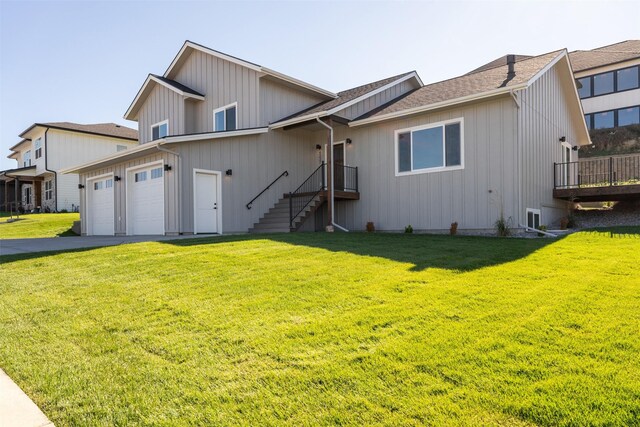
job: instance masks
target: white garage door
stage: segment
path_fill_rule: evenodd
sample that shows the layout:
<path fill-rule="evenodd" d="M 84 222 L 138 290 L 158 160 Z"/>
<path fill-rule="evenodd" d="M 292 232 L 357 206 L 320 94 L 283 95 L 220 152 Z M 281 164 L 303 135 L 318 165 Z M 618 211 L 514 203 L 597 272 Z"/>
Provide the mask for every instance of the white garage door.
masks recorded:
<path fill-rule="evenodd" d="M 127 186 L 128 186 L 127 196 L 129 208 L 127 214 L 127 233 L 133 235 L 164 235 L 164 190 L 163 165 L 155 165 L 130 171 L 128 174 Z"/>
<path fill-rule="evenodd" d="M 113 177 L 111 176 L 87 181 L 87 234 L 92 235 L 114 235 L 114 202 Z"/>

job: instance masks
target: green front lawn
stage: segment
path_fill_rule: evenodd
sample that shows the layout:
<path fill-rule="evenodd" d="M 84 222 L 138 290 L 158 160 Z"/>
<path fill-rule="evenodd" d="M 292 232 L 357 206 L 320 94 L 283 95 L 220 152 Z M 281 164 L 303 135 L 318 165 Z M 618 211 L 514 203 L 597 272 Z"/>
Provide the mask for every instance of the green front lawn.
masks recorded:
<path fill-rule="evenodd" d="M 40 213 L 38 214 L 29 214 L 19 215 L 19 220 L 12 222 L 6 222 L 10 218 L 4 214 L 0 220 L 0 239 L 42 238 L 51 237 L 75 235 L 71 230 L 74 221 L 79 221 L 79 213 Z"/>
<path fill-rule="evenodd" d="M 299 234 L 257 237 L 231 237 L 137 244 L 64 253 L 4 257 L 0 285 L 0 366 L 35 400 L 56 425 L 291 425 L 402 425 L 629 426 L 640 424 L 640 227 L 614 231 L 579 232 L 562 239 L 511 239 L 389 234 Z"/>

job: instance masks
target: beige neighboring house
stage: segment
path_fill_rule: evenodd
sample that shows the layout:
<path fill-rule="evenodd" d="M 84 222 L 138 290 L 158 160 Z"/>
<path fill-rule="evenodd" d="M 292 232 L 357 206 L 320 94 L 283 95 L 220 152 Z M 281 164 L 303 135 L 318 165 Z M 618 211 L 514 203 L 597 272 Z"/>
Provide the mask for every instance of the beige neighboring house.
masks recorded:
<path fill-rule="evenodd" d="M 640 40 L 630 40 L 590 50 L 578 50 L 569 54 L 581 99 L 586 121 L 589 129 L 611 128 L 636 124 L 640 124 Z"/>
<path fill-rule="evenodd" d="M 65 122 L 35 123 L 19 135 L 22 141 L 10 148 L 11 152 L 8 158 L 17 160 L 17 168 L 0 172 L 0 210 L 13 210 L 20 209 L 26 211 L 38 210 L 49 212 L 62 211 L 78 211 L 80 203 L 79 181 L 77 174 L 59 174 L 60 170 L 79 163 L 86 162 L 127 150 L 137 146 L 138 135 L 136 130 L 112 123 L 88 124 L 80 124 Z"/>
<path fill-rule="evenodd" d="M 370 220 L 380 231 L 400 231 L 410 224 L 415 230 L 442 231 L 457 221 L 459 231 L 491 230 L 501 214 L 515 227 L 547 225 L 553 228 L 566 213 L 571 203 L 553 197 L 555 163 L 577 159 L 577 146 L 591 144 L 566 49 L 531 57 L 508 56 L 475 72 L 425 86 L 416 72 L 409 72 L 335 93 L 259 65 L 186 41 L 163 75 L 148 75 L 124 116 L 139 123 L 139 146 L 64 170 L 80 176 L 82 233 L 86 235 L 114 234 L 118 235 L 296 231 L 324 230 L 326 226 L 363 231 Z"/>

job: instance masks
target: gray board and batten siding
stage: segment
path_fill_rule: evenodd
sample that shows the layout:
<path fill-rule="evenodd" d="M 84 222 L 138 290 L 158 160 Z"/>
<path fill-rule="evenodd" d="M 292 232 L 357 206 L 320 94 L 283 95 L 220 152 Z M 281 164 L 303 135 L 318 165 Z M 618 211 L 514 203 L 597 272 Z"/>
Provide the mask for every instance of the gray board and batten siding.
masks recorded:
<path fill-rule="evenodd" d="M 372 220 L 378 230 L 399 231 L 410 225 L 417 230 L 448 230 L 452 222 L 457 221 L 461 229 L 491 229 L 502 209 L 506 216 L 516 215 L 517 206 L 515 182 L 513 178 L 516 172 L 515 127 L 516 114 L 513 99 L 508 96 L 499 99 L 460 106 L 442 111 L 431 113 L 425 113 L 353 128 L 341 127 L 336 128 L 336 141 L 350 138 L 353 142 L 347 147 L 346 164 L 359 167 L 359 184 L 360 198 L 357 202 L 348 201 L 336 203 L 336 218 L 339 223 L 353 230 L 364 230 L 367 222 Z M 463 118 L 463 131 L 464 169 L 399 176 L 395 174 L 395 131 L 459 118 Z"/>
<path fill-rule="evenodd" d="M 572 85 L 563 83 L 562 79 L 570 78 L 564 73 L 560 73 L 558 68 L 564 65 L 559 62 L 521 94 L 521 107 L 519 111 L 520 133 L 522 151 L 520 156 L 521 170 L 521 185 L 520 192 L 522 201 L 519 224 L 526 224 L 526 208 L 541 209 L 541 225 L 556 226 L 562 217 L 567 215 L 570 203 L 553 198 L 554 177 L 553 164 L 563 162 L 562 153 L 562 144 L 559 140 L 563 135 L 570 146 L 577 145 L 577 129 L 585 124 L 576 122 L 576 115 L 570 115 L 567 100 L 571 95 L 566 88 Z M 572 160 L 577 161 L 577 152 L 571 150 Z"/>

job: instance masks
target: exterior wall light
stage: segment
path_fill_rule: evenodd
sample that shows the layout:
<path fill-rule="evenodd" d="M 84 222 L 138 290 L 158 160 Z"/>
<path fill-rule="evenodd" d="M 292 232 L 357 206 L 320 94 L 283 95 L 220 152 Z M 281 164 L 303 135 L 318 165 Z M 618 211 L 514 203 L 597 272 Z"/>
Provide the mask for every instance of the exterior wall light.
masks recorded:
<path fill-rule="evenodd" d="M 579 147 L 580 146 L 575 145 L 577 146 L 573 146 L 572 149 L 574 151 L 578 151 Z"/>
<path fill-rule="evenodd" d="M 82 184 L 78 184 L 78 189 L 83 189 L 86 187 Z"/>
<path fill-rule="evenodd" d="M 164 171 L 166 171 L 167 172 L 172 170 L 172 167 L 170 165 L 166 164 L 164 164 Z"/>
<path fill-rule="evenodd" d="M 349 138 L 346 139 L 346 144 L 352 144 L 352 140 Z"/>
<path fill-rule="evenodd" d="M 320 151 L 322 148 L 320 144 L 316 144 L 315 149 L 316 147 L 316 150 Z"/>
<path fill-rule="evenodd" d="M 114 176 L 114 181 L 121 181 L 121 177 L 119 176 Z"/>
<path fill-rule="evenodd" d="M 559 141 L 562 142 L 566 142 L 566 138 L 567 137 L 563 136 L 559 138 Z"/>
<path fill-rule="evenodd" d="M 228 176 L 232 176 L 232 169 L 227 169 L 225 173 L 227 177 Z"/>

